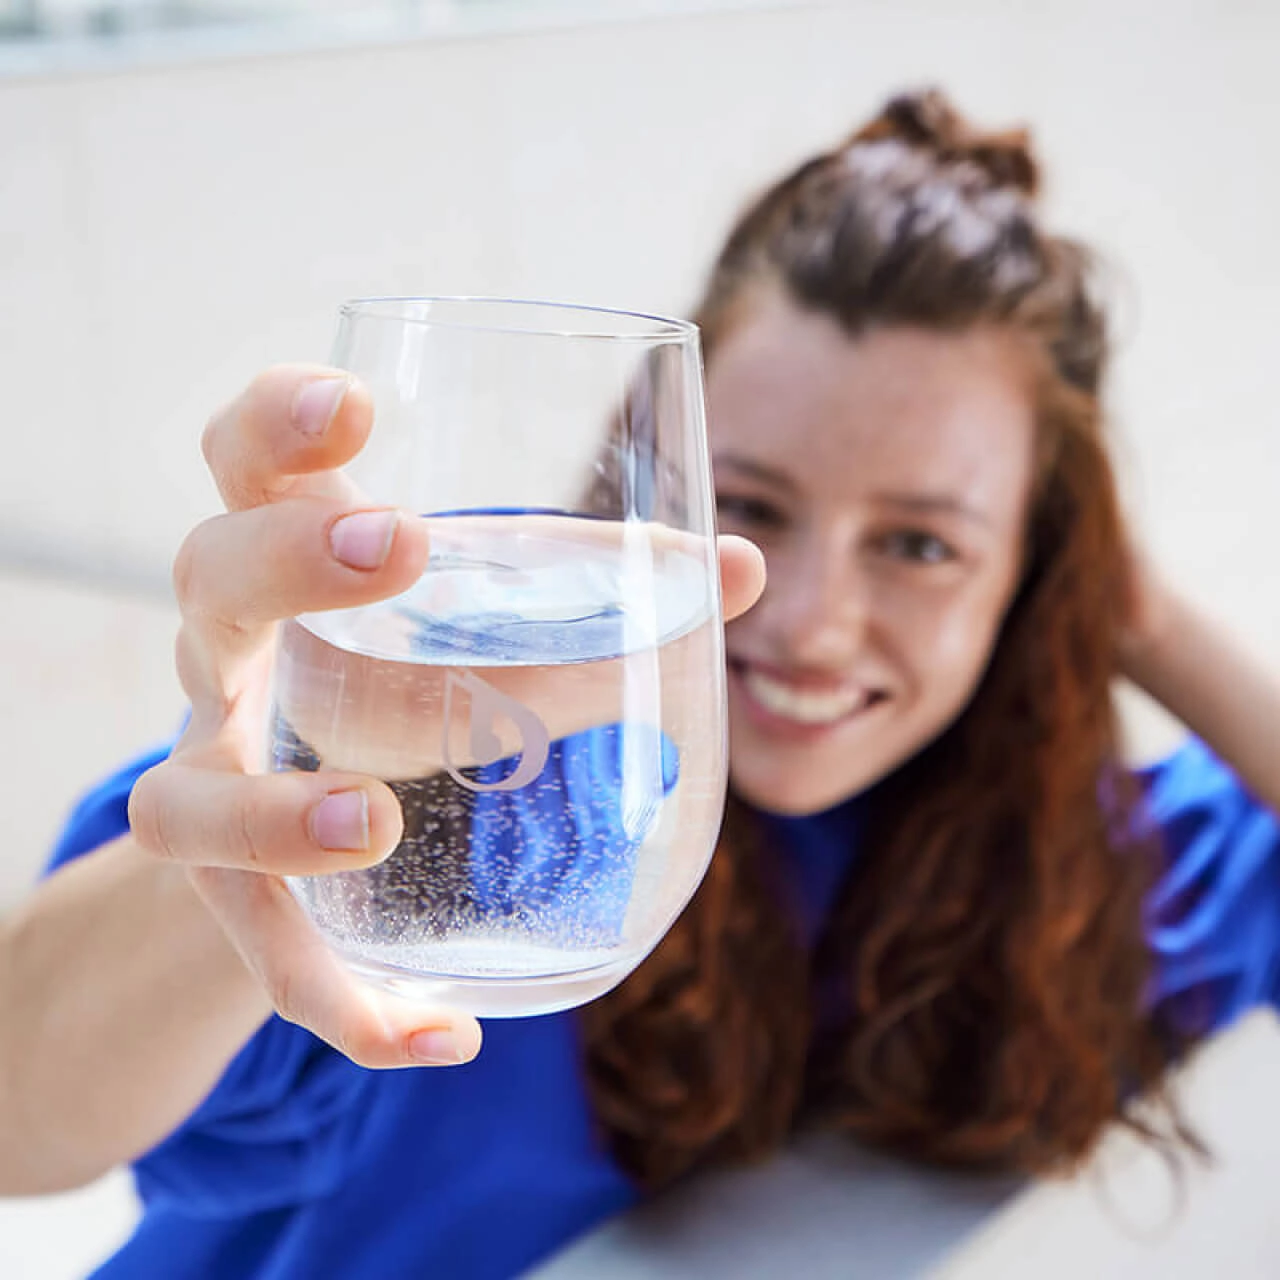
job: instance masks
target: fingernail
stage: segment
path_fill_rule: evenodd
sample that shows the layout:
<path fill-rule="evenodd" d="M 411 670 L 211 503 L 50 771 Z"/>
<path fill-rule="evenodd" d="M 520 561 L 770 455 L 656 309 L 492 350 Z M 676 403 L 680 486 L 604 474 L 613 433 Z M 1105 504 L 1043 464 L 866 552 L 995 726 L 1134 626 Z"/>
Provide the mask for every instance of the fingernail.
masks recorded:
<path fill-rule="evenodd" d="M 323 848 L 336 851 L 363 851 L 368 847 L 369 839 L 368 798 L 363 790 L 330 793 L 311 810 L 310 827 L 312 838 Z"/>
<path fill-rule="evenodd" d="M 332 552 L 339 561 L 351 568 L 368 571 L 379 568 L 385 561 L 390 551 L 398 521 L 398 514 L 393 510 L 358 512 L 344 517 L 333 523 L 329 535 Z"/>
<path fill-rule="evenodd" d="M 457 1065 L 465 1060 L 457 1039 L 452 1030 L 445 1028 L 419 1030 L 409 1037 L 408 1046 L 410 1055 L 415 1061 L 428 1065 Z"/>
<path fill-rule="evenodd" d="M 307 382 L 300 386 L 294 397 L 291 414 L 294 423 L 303 434 L 312 437 L 319 437 L 328 429 L 349 387 L 350 379 L 345 377 L 324 377 Z"/>

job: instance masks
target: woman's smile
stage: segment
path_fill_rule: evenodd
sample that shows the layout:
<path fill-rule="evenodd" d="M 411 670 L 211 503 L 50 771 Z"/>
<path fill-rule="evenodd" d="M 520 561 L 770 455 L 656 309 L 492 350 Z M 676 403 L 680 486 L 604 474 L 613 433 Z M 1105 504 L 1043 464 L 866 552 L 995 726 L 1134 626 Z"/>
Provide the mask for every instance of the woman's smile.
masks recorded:
<path fill-rule="evenodd" d="M 731 679 L 748 715 L 752 715 L 763 727 L 808 736 L 815 736 L 842 725 L 884 701 L 888 694 L 851 680 L 789 670 L 731 656 L 728 664 Z"/>

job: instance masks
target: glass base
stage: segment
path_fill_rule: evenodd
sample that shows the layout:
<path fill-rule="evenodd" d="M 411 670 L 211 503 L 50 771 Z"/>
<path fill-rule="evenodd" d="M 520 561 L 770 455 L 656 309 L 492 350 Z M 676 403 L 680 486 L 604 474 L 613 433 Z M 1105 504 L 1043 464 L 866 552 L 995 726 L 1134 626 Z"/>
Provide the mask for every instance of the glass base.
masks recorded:
<path fill-rule="evenodd" d="M 519 1018 L 553 1013 L 585 1004 L 611 990 L 637 966 L 637 958 L 629 955 L 606 963 L 560 973 L 538 974 L 465 975 L 419 972 L 361 957 L 344 956 L 345 963 L 361 980 L 418 1003 L 454 1008 L 480 1018 Z"/>

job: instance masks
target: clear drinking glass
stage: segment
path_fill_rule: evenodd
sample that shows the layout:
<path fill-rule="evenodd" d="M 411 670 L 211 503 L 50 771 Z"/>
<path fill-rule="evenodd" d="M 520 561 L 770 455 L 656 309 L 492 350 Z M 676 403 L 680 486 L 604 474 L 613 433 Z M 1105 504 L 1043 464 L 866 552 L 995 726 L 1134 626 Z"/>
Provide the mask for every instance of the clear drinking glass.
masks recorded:
<path fill-rule="evenodd" d="M 697 329 L 686 322 L 582 307 L 485 299 L 393 299 L 350 302 L 341 308 L 332 363 L 357 375 L 372 392 L 376 412 L 371 437 L 346 474 L 370 505 L 395 505 L 419 515 L 431 530 L 431 555 L 424 575 L 401 596 L 371 606 L 304 615 L 283 624 L 274 676 L 269 765 L 276 771 L 333 767 L 386 779 L 404 807 L 405 836 L 390 858 L 373 869 L 291 879 L 291 891 L 327 941 L 358 975 L 407 994 L 489 1016 L 524 1016 L 582 1004 L 616 985 L 655 946 L 705 874 L 721 820 L 726 778 L 723 634 Z"/>

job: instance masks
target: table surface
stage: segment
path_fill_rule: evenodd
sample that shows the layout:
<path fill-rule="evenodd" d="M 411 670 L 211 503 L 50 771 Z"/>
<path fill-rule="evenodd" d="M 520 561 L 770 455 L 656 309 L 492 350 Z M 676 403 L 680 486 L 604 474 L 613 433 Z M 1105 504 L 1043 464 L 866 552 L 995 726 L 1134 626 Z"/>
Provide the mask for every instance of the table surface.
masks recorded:
<path fill-rule="evenodd" d="M 922 1171 L 829 1137 L 808 1139 L 761 1167 L 714 1176 L 605 1225 L 533 1273 L 539 1280 L 585 1280 L 589 1277 L 629 1280 L 659 1276 L 666 1280 L 775 1280 L 793 1273 L 811 1280 L 851 1276 L 888 1277 L 927 1275 L 952 1255 L 958 1245 L 1021 1189 L 1013 1179 L 978 1178 Z"/>
<path fill-rule="evenodd" d="M 807 1139 L 762 1167 L 714 1175 L 602 1226 L 533 1272 L 530 1280 L 757 1280 L 795 1275 L 805 1280 L 894 1279 L 927 1276 L 942 1280 L 1079 1280 L 1136 1280 L 1228 1276 L 1235 1280 L 1274 1280 L 1280 1273 L 1280 1030 L 1270 1013 L 1259 1013 L 1205 1048 L 1180 1083 L 1188 1115 L 1214 1151 L 1211 1167 L 1188 1166 L 1178 1184 L 1161 1158 L 1122 1132 L 1110 1136 L 1089 1168 L 1071 1180 L 1033 1183 L 924 1170 L 829 1137 Z"/>

